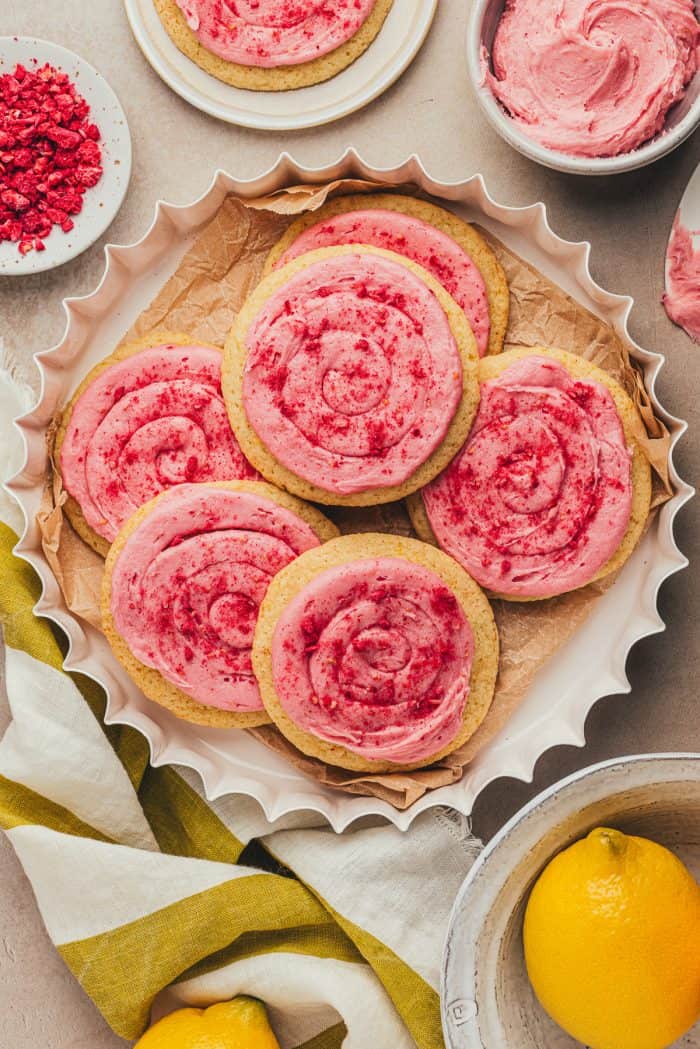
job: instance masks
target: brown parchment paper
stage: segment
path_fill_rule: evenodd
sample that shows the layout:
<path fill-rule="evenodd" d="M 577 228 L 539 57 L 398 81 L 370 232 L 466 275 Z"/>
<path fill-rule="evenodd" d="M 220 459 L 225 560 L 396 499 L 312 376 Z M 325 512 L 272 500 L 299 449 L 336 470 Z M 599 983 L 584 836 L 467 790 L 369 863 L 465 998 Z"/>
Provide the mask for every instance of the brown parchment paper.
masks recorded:
<path fill-rule="evenodd" d="M 195 338 L 222 344 L 245 298 L 259 280 L 266 255 L 294 216 L 321 206 L 330 195 L 386 189 L 365 181 L 345 180 L 322 186 L 298 186 L 244 203 L 231 195 L 183 258 L 176 271 L 125 336 L 134 339 L 157 329 L 188 331 Z M 371 775 L 346 772 L 300 754 L 272 725 L 250 731 L 310 777 L 344 792 L 376 796 L 403 810 L 429 790 L 457 781 L 478 752 L 498 733 L 525 696 L 536 673 L 574 633 L 593 610 L 599 596 L 615 581 L 609 579 L 558 598 L 527 604 L 493 601 L 501 642 L 501 657 L 495 699 L 485 721 L 467 744 L 435 766 L 418 772 Z M 653 506 L 660 506 L 672 493 L 668 473 L 670 437 L 662 422 L 655 417 L 639 371 L 630 361 L 626 347 L 612 329 L 490 235 L 486 234 L 506 271 L 511 291 L 511 316 L 506 338 L 507 346 L 551 345 L 584 356 L 612 374 L 636 401 L 644 427 L 639 432 L 654 473 Z M 103 560 L 77 537 L 63 513 L 65 494 L 55 473 L 48 479 L 38 519 L 44 551 L 71 611 L 100 628 L 99 598 L 103 569 Z M 382 531 L 411 535 L 412 527 L 403 503 L 373 508 L 324 508 L 344 532 Z M 401 191 L 417 195 L 415 188 L 402 186 Z"/>

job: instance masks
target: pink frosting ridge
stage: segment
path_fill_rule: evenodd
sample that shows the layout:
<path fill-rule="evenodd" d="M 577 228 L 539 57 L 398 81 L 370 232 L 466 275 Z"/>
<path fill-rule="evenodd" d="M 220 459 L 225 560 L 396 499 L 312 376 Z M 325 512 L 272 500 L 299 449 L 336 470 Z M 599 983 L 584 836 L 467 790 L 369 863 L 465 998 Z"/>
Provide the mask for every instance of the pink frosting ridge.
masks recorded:
<path fill-rule="evenodd" d="M 682 98 L 698 67 L 700 29 L 692 0 L 508 0 L 493 43 L 493 73 L 486 71 L 486 82 L 524 132 L 545 147 L 574 155 L 594 157 L 612 156 L 634 150 L 663 129 L 669 109 Z"/>
<path fill-rule="evenodd" d="M 469 692 L 474 646 L 472 629 L 459 602 L 440 578 L 429 570 L 400 558 L 377 558 L 352 562 L 326 571 L 309 583 L 287 607 L 277 623 L 272 649 L 274 683 L 282 706 L 297 726 L 330 743 L 340 745 L 369 760 L 410 764 L 428 758 L 450 744 L 459 732 Z"/>
<path fill-rule="evenodd" d="M 166 488 L 178 483 L 257 478 L 257 473 L 244 457 L 232 433 L 221 391 L 221 353 L 199 345 L 185 346 L 163 345 L 142 351 L 113 364 L 97 376 L 75 403 L 61 450 L 60 466 L 64 487 L 79 504 L 86 521 L 100 536 L 112 542 L 122 524 L 143 504 Z"/>
<path fill-rule="evenodd" d="M 112 579 L 111 608 L 116 628 L 138 660 L 161 673 L 169 681 L 202 705 L 243 713 L 263 708 L 252 666 L 251 649 L 260 604 L 274 575 L 301 553 L 320 544 L 313 529 L 293 513 L 261 495 L 187 484 L 169 490 L 130 536 L 115 562 Z"/>
<path fill-rule="evenodd" d="M 298 65 L 326 55 L 340 47 L 357 34 L 373 10 L 376 0 L 176 0 L 189 25 L 204 48 L 227 61 L 245 66 L 269 68 Z"/>
<path fill-rule="evenodd" d="M 526 598 L 545 598 L 571 590 L 588 583 L 616 552 L 629 525 L 632 503 L 631 455 L 611 392 L 595 381 L 576 381 L 560 363 L 535 356 L 517 361 L 496 378 L 482 385 L 480 408 L 468 441 L 446 470 L 422 492 L 430 523 L 441 547 L 451 554 L 482 586 L 499 593 Z"/>
<path fill-rule="evenodd" d="M 246 415 L 252 427 L 277 460 L 300 477 L 329 492 L 346 494 L 397 485 L 408 479 L 442 442 L 462 396 L 462 366 L 458 348 L 446 314 L 435 295 L 420 278 L 399 262 L 377 255 L 351 253 L 318 261 L 290 278 L 266 303 L 248 330 L 243 396 Z"/>
<path fill-rule="evenodd" d="M 489 307 L 485 282 L 477 266 L 461 246 L 450 237 L 430 224 L 410 215 L 390 210 L 369 208 L 341 214 L 319 222 L 301 233 L 277 263 L 277 269 L 303 254 L 319 248 L 343 244 L 363 244 L 386 249 L 405 256 L 423 267 L 437 279 L 464 310 L 476 339 L 480 357 L 487 352 L 490 329 Z"/>
<path fill-rule="evenodd" d="M 667 252 L 667 268 L 666 293 L 663 300 L 666 311 L 671 320 L 685 330 L 696 342 L 700 342 L 700 250 L 695 249 L 693 242 L 693 233 L 683 226 L 677 214 Z"/>

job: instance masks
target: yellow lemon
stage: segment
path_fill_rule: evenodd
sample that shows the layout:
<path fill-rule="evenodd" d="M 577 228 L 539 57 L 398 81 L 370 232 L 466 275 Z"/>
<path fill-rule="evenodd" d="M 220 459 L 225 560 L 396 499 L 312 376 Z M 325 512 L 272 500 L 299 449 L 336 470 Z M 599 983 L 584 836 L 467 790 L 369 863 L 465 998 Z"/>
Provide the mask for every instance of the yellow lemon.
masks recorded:
<path fill-rule="evenodd" d="M 149 1029 L 136 1045 L 135 1049 L 279 1049 L 279 1044 L 270 1027 L 264 1005 L 260 1001 L 240 996 L 232 1001 L 215 1005 L 205 1010 L 189 1008 L 177 1011 L 169 1015 Z"/>
<path fill-rule="evenodd" d="M 524 946 L 528 975 L 541 1005 L 562 1028 L 591 1049 L 665 1049 L 695 1023 L 700 1015 L 700 887 L 680 860 L 665 848 L 644 838 L 627 836 L 616 830 L 599 828 L 554 858 L 541 874 L 530 896 L 524 922 Z"/>

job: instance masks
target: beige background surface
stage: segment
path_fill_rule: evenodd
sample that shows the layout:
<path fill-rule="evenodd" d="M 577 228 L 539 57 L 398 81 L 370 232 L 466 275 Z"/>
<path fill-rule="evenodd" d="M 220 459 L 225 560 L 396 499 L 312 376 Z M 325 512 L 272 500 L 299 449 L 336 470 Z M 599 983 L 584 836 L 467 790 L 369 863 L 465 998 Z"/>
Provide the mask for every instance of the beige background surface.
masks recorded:
<path fill-rule="evenodd" d="M 564 237 L 592 241 L 592 273 L 606 289 L 635 296 L 632 331 L 640 343 L 669 355 L 659 386 L 663 403 L 690 422 L 691 430 L 677 456 L 681 472 L 694 483 L 700 463 L 697 429 L 699 420 L 700 350 L 668 322 L 661 306 L 664 246 L 680 195 L 700 156 L 700 134 L 655 168 L 612 180 L 572 178 L 544 170 L 518 156 L 486 126 L 470 95 L 462 52 L 469 0 L 441 0 L 432 33 L 416 63 L 388 93 L 362 113 L 325 128 L 281 136 L 242 130 L 221 124 L 189 107 L 157 79 L 133 42 L 120 0 L 0 0 L 0 34 L 26 34 L 51 39 L 81 53 L 109 79 L 125 107 L 134 139 L 134 171 L 129 196 L 105 239 L 125 243 L 140 237 L 150 222 L 156 197 L 184 204 L 205 190 L 216 165 L 247 178 L 269 167 L 283 148 L 307 165 L 330 163 L 351 143 L 376 166 L 393 165 L 416 151 L 437 179 L 459 179 L 481 170 L 495 199 L 513 206 L 545 200 L 553 228 Z M 655 750 L 700 750 L 697 685 L 700 662 L 697 616 L 700 580 L 693 567 L 665 584 L 659 604 L 669 632 L 639 644 L 629 659 L 633 696 L 600 701 L 588 720 L 586 749 L 558 748 L 541 758 L 533 786 L 505 780 L 488 789 L 478 801 L 474 822 L 477 832 L 487 837 L 537 790 L 579 767 L 614 755 Z M 8 846 L 0 840 L 0 1049 L 115 1049 L 126 1044 L 112 1035 L 46 940 L 30 890 Z M 63 325 L 61 298 L 91 291 L 102 272 L 102 241 L 82 257 L 50 275 L 0 279 L 0 333 L 9 352 L 24 359 L 59 338 Z M 691 504 L 678 520 L 678 541 L 695 566 L 700 545 L 696 504 Z M 0 732 L 7 713 L 0 698 Z"/>

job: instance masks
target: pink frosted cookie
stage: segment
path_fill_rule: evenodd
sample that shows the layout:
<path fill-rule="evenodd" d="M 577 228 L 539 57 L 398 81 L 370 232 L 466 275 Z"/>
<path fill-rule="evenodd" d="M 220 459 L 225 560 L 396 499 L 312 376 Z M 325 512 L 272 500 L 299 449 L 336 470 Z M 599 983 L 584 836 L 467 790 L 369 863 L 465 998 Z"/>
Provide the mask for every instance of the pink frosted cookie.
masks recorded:
<path fill-rule="evenodd" d="M 266 265 L 266 272 L 284 265 L 303 254 L 322 247 L 344 244 L 364 244 L 396 252 L 420 265 L 439 281 L 464 311 L 476 339 L 479 355 L 500 352 L 508 320 L 509 292 L 505 274 L 490 246 L 477 230 L 452 213 L 429 202 L 395 194 L 371 194 L 334 198 L 317 211 L 304 214 L 291 225 L 271 252 Z"/>
<path fill-rule="evenodd" d="M 78 533 L 103 556 L 120 528 L 136 509 L 165 489 L 180 483 L 255 478 L 259 476 L 243 455 L 232 432 L 221 392 L 221 350 L 213 346 L 193 343 L 185 337 L 162 334 L 122 346 L 88 374 L 65 411 L 56 437 L 55 458 L 64 487 L 71 497 L 65 508 Z"/>
<path fill-rule="evenodd" d="M 251 663 L 251 650 L 259 606 L 274 575 L 301 553 L 338 534 L 336 529 L 318 511 L 263 483 L 241 482 L 183 485 L 170 489 L 137 511 L 120 532 L 108 555 L 103 590 L 103 627 L 119 661 L 149 697 L 184 718 L 199 723 L 244 727 L 267 722 Z"/>
<path fill-rule="evenodd" d="M 282 733 L 304 752 L 345 768 L 366 771 L 427 765 L 459 747 L 476 730 L 491 703 L 498 660 L 498 639 L 489 603 L 477 585 L 445 554 L 417 541 L 386 535 L 363 534 L 343 537 L 303 555 L 281 573 L 271 585 L 261 610 L 253 658 L 266 708 Z"/>
<path fill-rule="evenodd" d="M 173 43 L 190 59 L 211 75 L 234 87 L 257 91 L 293 90 L 325 81 L 339 73 L 364 53 L 380 31 L 392 7 L 393 0 L 154 0 L 155 9 Z"/>
<path fill-rule="evenodd" d="M 368 248 L 336 247 L 309 253 L 266 278 L 243 307 L 226 345 L 223 384 L 232 424 L 245 455 L 268 480 L 306 498 L 325 503 L 366 505 L 398 498 L 434 477 L 462 444 L 475 413 L 478 395 L 476 343 L 461 310 L 434 278 L 414 264 L 394 254 Z"/>
<path fill-rule="evenodd" d="M 634 405 L 615 381 L 583 359 L 538 347 L 509 352 L 482 365 L 482 397 L 477 419 L 465 445 L 446 470 L 413 501 L 412 516 L 420 535 L 432 537 L 484 587 L 502 597 L 521 600 L 551 597 L 583 586 L 617 569 L 631 553 L 643 529 L 650 503 L 650 470 L 637 439 L 644 433 Z"/>

